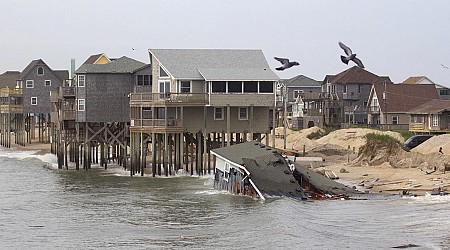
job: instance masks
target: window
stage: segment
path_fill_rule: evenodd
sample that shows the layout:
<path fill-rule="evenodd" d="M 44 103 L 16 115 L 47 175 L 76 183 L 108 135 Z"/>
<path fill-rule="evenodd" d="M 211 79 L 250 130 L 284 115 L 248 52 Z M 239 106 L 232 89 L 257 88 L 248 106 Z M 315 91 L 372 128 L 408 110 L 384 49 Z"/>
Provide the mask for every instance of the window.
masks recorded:
<path fill-rule="evenodd" d="M 393 125 L 397 125 L 398 123 L 398 116 L 392 116 L 392 123 Z"/>
<path fill-rule="evenodd" d="M 45 80 L 45 86 L 51 86 L 51 80 Z"/>
<path fill-rule="evenodd" d="M 257 93 L 258 91 L 258 82 L 244 81 L 244 93 Z"/>
<path fill-rule="evenodd" d="M 450 90 L 448 89 L 441 89 L 440 91 L 440 95 L 450 95 Z"/>
<path fill-rule="evenodd" d="M 438 115 L 437 114 L 433 114 L 432 117 L 432 125 L 433 127 L 437 127 L 438 125 Z"/>
<path fill-rule="evenodd" d="M 273 84 L 274 86 L 273 82 L 270 82 L 263 81 L 259 82 L 259 93 L 274 93 L 273 86 L 274 88 Z"/>
<path fill-rule="evenodd" d="M 85 111 L 85 99 L 78 99 L 78 111 Z"/>
<path fill-rule="evenodd" d="M 165 70 L 161 67 L 160 68 L 160 77 L 169 77 Z"/>
<path fill-rule="evenodd" d="M 344 94 L 348 93 L 347 92 L 347 85 L 344 85 L 343 95 Z"/>
<path fill-rule="evenodd" d="M 229 81 L 228 84 L 228 93 L 242 93 L 242 82 L 240 81 Z"/>
<path fill-rule="evenodd" d="M 215 107 L 214 110 L 214 120 L 221 120 L 225 119 L 223 117 L 223 108 L 221 107 Z"/>
<path fill-rule="evenodd" d="M 170 81 L 166 80 L 168 81 L 159 81 L 159 92 L 162 93 L 170 93 Z"/>
<path fill-rule="evenodd" d="M 180 93 L 190 93 L 191 91 L 191 81 L 180 81 Z"/>
<path fill-rule="evenodd" d="M 37 68 L 37 74 L 39 75 L 43 75 L 44 73 L 44 68 L 40 66 L 40 67 Z"/>
<path fill-rule="evenodd" d="M 78 87 L 85 87 L 85 75 L 78 75 Z"/>
<path fill-rule="evenodd" d="M 137 75 L 137 85 L 145 86 L 149 86 L 150 84 L 150 76 L 148 75 Z"/>
<path fill-rule="evenodd" d="M 293 94 L 293 98 L 296 99 L 298 99 L 296 98 L 305 91 L 302 90 L 294 90 Z"/>
<path fill-rule="evenodd" d="M 31 105 L 37 105 L 37 97 L 31 97 Z"/>
<path fill-rule="evenodd" d="M 26 80 L 26 88 L 34 88 L 34 81 L 32 80 Z"/>
<path fill-rule="evenodd" d="M 215 93 L 226 93 L 226 82 L 222 81 L 214 81 L 216 82 L 212 82 L 212 92 Z"/>
<path fill-rule="evenodd" d="M 248 120 L 248 108 L 246 107 L 239 107 L 239 120 Z"/>

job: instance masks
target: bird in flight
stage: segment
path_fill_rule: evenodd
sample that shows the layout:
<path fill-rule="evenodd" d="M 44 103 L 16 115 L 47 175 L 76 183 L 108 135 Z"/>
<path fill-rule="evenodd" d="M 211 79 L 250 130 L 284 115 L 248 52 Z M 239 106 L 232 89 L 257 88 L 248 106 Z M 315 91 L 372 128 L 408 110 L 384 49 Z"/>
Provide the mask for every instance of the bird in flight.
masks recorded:
<path fill-rule="evenodd" d="M 354 62 L 358 67 L 363 68 L 364 68 L 364 66 L 361 60 L 356 57 L 356 54 L 353 54 L 350 48 L 341 42 L 339 42 L 339 45 L 344 51 L 347 56 L 342 56 L 341 54 L 341 61 L 347 65 L 350 60 Z"/>
<path fill-rule="evenodd" d="M 442 64 L 441 65 L 442 67 L 446 69 L 448 69 L 450 68 Z"/>
<path fill-rule="evenodd" d="M 289 61 L 289 59 L 283 58 L 275 57 L 273 58 L 278 61 L 283 65 L 279 67 L 275 70 L 282 71 L 286 69 L 290 68 L 294 66 L 301 65 L 298 62 L 294 61 Z"/>

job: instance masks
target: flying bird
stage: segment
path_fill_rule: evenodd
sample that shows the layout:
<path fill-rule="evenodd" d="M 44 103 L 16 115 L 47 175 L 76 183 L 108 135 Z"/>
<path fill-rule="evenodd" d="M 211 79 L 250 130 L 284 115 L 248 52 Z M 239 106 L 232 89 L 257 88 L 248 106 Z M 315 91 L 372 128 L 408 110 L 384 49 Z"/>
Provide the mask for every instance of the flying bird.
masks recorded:
<path fill-rule="evenodd" d="M 132 47 L 131 49 L 134 51 L 134 50 L 138 50 Z"/>
<path fill-rule="evenodd" d="M 448 69 L 450 68 L 442 64 L 441 65 L 442 67 L 446 69 Z"/>
<path fill-rule="evenodd" d="M 294 61 L 289 61 L 289 59 L 283 58 L 274 57 L 275 60 L 279 61 L 279 62 L 283 65 L 279 67 L 275 70 L 282 71 L 286 69 L 291 68 L 291 67 L 301 65 L 298 62 Z"/>
<path fill-rule="evenodd" d="M 364 68 L 364 66 L 361 60 L 356 57 L 356 54 L 353 54 L 350 48 L 341 42 L 339 42 L 339 46 L 343 49 L 347 56 L 342 56 L 341 54 L 341 61 L 347 65 L 350 60 L 354 62 L 358 67 L 363 68 Z"/>

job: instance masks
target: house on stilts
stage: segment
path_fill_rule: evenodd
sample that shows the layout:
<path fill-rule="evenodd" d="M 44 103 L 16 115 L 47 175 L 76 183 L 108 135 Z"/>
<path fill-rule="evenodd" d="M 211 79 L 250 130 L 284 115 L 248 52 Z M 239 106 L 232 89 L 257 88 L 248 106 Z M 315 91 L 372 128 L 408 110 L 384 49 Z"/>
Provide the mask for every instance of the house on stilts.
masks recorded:
<path fill-rule="evenodd" d="M 276 98 L 275 91 L 279 78 L 270 68 L 261 50 L 235 49 L 149 49 L 152 82 L 151 91 L 135 90 L 130 96 L 130 145 L 131 175 L 149 173 L 154 176 L 171 175 L 182 169 L 192 175 L 209 173 L 213 171 L 211 156 L 211 149 L 255 139 L 260 141 L 264 139 L 269 145 L 269 138 L 275 117 Z"/>
<path fill-rule="evenodd" d="M 68 168 L 69 162 L 74 162 L 77 170 L 82 166 L 86 170 L 90 169 L 92 164 L 99 164 L 106 169 L 109 162 L 113 161 L 126 167 L 126 159 L 129 138 L 128 134 L 130 119 L 129 99 L 132 92 L 137 91 L 151 91 L 151 76 L 150 65 L 124 56 L 116 59 L 111 59 L 103 54 L 91 55 L 76 71 L 73 81 L 60 88 L 56 99 L 51 102 L 57 112 L 58 118 L 54 121 L 59 132 L 55 134 L 54 146 L 58 157 L 58 168 L 64 167 Z"/>

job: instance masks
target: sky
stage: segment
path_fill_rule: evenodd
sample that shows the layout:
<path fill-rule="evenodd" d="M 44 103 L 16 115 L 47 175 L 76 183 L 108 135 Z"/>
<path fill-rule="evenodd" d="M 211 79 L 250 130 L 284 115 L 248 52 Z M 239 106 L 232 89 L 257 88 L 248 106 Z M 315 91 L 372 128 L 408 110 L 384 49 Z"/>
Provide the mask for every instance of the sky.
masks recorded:
<path fill-rule="evenodd" d="M 339 61 L 343 52 L 338 45 L 339 40 L 349 46 L 363 62 L 367 70 L 378 75 L 388 75 L 396 84 L 411 76 L 426 76 L 435 83 L 450 87 L 450 71 L 440 64 L 450 68 L 450 7 L 450 1 L 380 0 L 366 0 L 362 1 L 340 0 L 327 1 L 321 0 L 308 1 L 262 0 L 91 0 L 66 0 L 1 0 L 0 7 L 0 73 L 10 70 L 22 71 L 32 60 L 41 58 L 53 69 L 70 69 L 70 59 L 75 59 L 77 68 L 92 54 L 104 53 L 111 58 L 126 56 L 147 63 L 149 62 L 148 48 L 209 48 L 232 49 L 261 49 L 270 66 L 280 78 L 290 78 L 301 74 L 321 81 L 329 74 L 334 75 L 354 65 L 351 61 L 348 66 Z M 280 72 L 274 70 L 280 64 L 274 60 L 274 56 L 287 58 L 300 62 L 299 66 Z"/>

